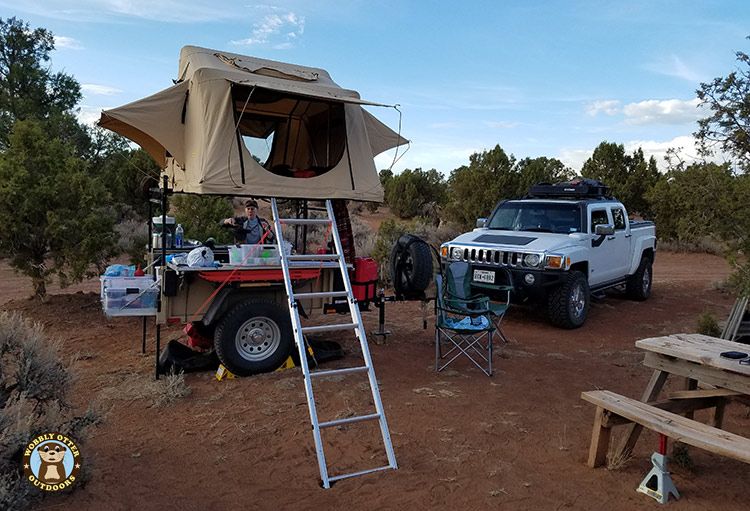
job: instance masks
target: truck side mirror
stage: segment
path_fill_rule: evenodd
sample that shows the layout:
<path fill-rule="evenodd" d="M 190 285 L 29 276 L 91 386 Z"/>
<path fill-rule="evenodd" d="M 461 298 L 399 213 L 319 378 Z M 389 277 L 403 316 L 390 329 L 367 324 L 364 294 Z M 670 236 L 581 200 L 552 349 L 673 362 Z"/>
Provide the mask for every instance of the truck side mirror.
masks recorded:
<path fill-rule="evenodd" d="M 615 233 L 614 225 L 610 224 L 600 224 L 595 226 L 595 234 L 598 235 L 611 235 Z"/>
<path fill-rule="evenodd" d="M 488 218 L 478 218 L 476 221 L 476 226 L 477 228 L 481 228 L 485 227 L 485 226 L 487 219 Z"/>

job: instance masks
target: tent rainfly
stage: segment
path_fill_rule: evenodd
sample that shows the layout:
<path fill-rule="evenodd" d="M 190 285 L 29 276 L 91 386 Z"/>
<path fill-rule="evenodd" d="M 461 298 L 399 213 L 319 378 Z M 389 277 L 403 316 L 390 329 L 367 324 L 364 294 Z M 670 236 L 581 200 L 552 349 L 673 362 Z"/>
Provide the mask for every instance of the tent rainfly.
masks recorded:
<path fill-rule="evenodd" d="M 186 45 L 181 50 L 178 79 L 174 85 L 155 94 L 123 106 L 102 112 L 99 125 L 125 136 L 145 149 L 163 168 L 175 192 L 224 195 L 320 199 L 350 199 L 382 202 L 383 193 L 373 159 L 377 154 L 408 142 L 369 113 L 362 106 L 387 106 L 362 100 L 357 92 L 338 87 L 325 70 L 272 61 Z"/>

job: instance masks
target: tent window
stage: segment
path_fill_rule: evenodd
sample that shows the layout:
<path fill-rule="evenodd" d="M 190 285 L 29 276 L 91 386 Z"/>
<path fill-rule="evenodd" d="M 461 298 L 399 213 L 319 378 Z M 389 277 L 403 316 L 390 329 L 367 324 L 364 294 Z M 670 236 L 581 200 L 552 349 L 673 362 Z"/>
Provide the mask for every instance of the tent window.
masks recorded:
<path fill-rule="evenodd" d="M 337 165 L 343 157 L 346 144 L 346 129 L 344 104 L 256 88 L 248 101 L 249 87 L 232 87 L 233 101 L 239 130 L 247 150 L 266 170 L 280 176 L 300 178 L 316 177 L 325 173 Z"/>

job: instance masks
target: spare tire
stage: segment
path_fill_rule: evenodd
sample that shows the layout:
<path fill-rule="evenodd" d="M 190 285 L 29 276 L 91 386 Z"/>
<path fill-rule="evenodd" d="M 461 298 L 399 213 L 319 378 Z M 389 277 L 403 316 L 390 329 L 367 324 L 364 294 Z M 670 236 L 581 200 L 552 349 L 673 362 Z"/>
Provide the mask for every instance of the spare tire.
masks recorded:
<path fill-rule="evenodd" d="M 410 234 L 405 234 L 394 244 L 390 257 L 390 270 L 396 296 L 402 298 L 421 298 L 429 285 L 433 274 L 433 266 L 431 248 L 425 241 L 418 237 Z"/>

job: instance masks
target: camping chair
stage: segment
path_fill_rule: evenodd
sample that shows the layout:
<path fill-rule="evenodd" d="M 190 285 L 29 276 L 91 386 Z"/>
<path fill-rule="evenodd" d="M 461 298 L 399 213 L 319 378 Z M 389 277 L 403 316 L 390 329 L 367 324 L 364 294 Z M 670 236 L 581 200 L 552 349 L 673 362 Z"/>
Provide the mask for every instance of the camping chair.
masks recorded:
<path fill-rule="evenodd" d="M 490 300 L 486 297 L 464 300 L 451 295 L 443 284 L 442 276 L 436 275 L 436 327 L 435 332 L 436 354 L 436 372 L 441 371 L 463 354 L 487 375 L 492 376 L 492 335 L 495 329 L 491 319 L 491 313 L 488 307 Z M 447 351 L 443 353 L 443 344 L 449 345 Z"/>
<path fill-rule="evenodd" d="M 473 282 L 469 263 L 458 261 L 448 265 L 446 269 L 446 288 L 448 295 L 448 305 L 450 306 L 452 297 L 462 300 L 474 299 L 484 296 L 475 292 L 477 288 L 484 288 L 494 290 L 493 296 L 489 298 L 488 306 L 493 324 L 497 333 L 503 342 L 507 344 L 508 340 L 501 327 L 502 320 L 510 306 L 510 294 L 513 288 L 511 272 L 506 268 L 495 268 L 497 278 L 502 273 L 505 277 L 505 285 L 491 285 Z"/>

